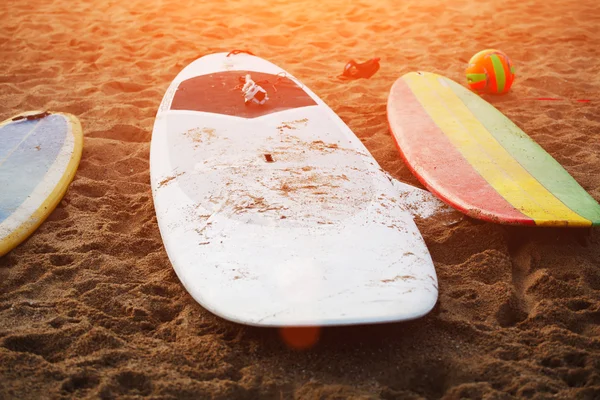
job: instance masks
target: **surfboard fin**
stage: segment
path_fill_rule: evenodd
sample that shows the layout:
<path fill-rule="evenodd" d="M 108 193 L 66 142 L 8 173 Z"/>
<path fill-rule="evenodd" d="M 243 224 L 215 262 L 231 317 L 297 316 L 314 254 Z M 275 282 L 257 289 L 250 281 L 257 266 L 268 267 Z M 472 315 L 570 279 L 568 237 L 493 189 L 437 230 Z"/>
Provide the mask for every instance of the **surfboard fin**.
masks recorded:
<path fill-rule="evenodd" d="M 369 78 L 375 74 L 379 70 L 380 66 L 379 62 L 380 58 L 374 58 L 363 63 L 358 63 L 354 60 L 350 60 L 345 66 L 343 72 L 339 78 L 350 79 Z"/>

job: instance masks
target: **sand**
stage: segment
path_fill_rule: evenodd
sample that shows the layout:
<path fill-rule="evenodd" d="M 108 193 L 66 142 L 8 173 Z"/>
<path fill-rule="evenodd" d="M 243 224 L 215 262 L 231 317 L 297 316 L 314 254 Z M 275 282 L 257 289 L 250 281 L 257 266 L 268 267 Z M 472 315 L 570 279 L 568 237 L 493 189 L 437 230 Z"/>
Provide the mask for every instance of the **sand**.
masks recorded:
<path fill-rule="evenodd" d="M 365 144 L 384 169 L 403 182 L 420 185 L 399 157 L 387 127 L 386 102 L 390 86 L 401 74 L 414 70 L 438 72 L 464 84 L 464 68 L 471 55 L 487 47 L 501 48 L 512 58 L 518 75 L 510 94 L 489 100 L 554 156 L 595 199 L 600 201 L 600 12 L 596 0 L 410 1 L 251 1 L 91 0 L 83 2 L 12 0 L 0 6 L 0 120 L 34 108 L 77 114 L 83 125 L 85 141 L 80 168 L 63 201 L 33 236 L 0 260 L 0 398 L 286 399 L 291 398 L 419 399 L 600 398 L 600 237 L 596 230 L 537 229 L 501 226 L 465 218 L 450 226 L 434 218 L 417 220 L 436 265 L 440 284 L 439 303 L 427 317 L 408 323 L 302 331 L 318 340 L 310 349 L 292 349 L 282 338 L 298 333 L 238 326 L 215 317 L 192 300 L 174 274 L 162 244 L 153 207 L 148 170 L 149 144 L 155 112 L 169 83 L 185 65 L 204 54 L 243 48 L 276 63 L 300 79 L 337 112 Z M 348 59 L 364 60 L 381 56 L 381 69 L 369 80 L 342 81 L 337 78 Z M 559 101 L 527 100 L 551 96 Z"/>

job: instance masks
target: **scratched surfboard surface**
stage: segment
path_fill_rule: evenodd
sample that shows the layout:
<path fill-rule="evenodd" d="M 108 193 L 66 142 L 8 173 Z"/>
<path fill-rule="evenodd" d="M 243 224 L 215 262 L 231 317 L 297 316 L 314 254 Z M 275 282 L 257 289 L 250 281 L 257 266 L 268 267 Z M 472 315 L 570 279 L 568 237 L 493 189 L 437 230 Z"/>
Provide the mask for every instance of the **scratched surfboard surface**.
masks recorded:
<path fill-rule="evenodd" d="M 167 90 L 157 114 L 151 142 L 150 167 L 153 194 L 158 222 L 166 251 L 176 273 L 192 297 L 211 312 L 234 322 L 264 326 L 342 325 L 400 321 L 421 317 L 431 310 L 438 298 L 437 279 L 430 255 L 409 211 L 401 205 L 397 190 L 361 142 L 330 108 L 298 80 L 276 65 L 253 55 L 218 53 L 199 58 L 181 71 Z M 239 79 L 247 74 L 268 92 L 269 100 L 265 105 L 244 105 Z"/>

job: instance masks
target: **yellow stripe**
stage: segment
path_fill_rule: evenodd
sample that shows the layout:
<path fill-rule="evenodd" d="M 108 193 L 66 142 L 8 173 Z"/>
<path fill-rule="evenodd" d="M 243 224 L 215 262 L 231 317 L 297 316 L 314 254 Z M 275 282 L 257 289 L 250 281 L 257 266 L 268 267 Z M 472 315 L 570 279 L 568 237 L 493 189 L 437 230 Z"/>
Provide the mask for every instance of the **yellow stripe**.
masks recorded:
<path fill-rule="evenodd" d="M 449 86 L 440 81 L 441 77 L 431 74 L 420 75 L 416 74 L 405 75 L 406 82 L 426 111 L 463 156 L 488 183 L 515 208 L 534 220 L 536 224 L 552 226 L 569 224 L 575 226 L 590 226 L 591 222 L 575 213 L 565 205 L 544 187 L 519 164 L 494 138 L 455 94 Z"/>
<path fill-rule="evenodd" d="M 33 214 L 28 221 L 24 223 L 1 241 L 0 242 L 0 256 L 4 255 L 18 245 L 29 236 L 38 228 L 61 201 L 74 177 L 80 161 L 82 153 L 83 141 L 83 135 L 81 125 L 78 119 L 74 115 L 63 113 L 51 113 L 65 116 L 70 122 L 71 132 L 74 138 L 74 146 L 72 154 L 64 174 L 60 179 L 55 188 L 47 198 Z M 1 122 L 0 127 L 11 122 L 11 119 Z"/>

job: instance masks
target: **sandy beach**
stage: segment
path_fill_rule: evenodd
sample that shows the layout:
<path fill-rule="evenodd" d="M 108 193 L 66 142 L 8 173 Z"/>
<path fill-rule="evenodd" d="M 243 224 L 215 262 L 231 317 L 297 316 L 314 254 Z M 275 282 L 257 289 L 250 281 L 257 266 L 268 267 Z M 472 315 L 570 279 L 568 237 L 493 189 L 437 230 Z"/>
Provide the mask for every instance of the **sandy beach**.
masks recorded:
<path fill-rule="evenodd" d="M 60 205 L 30 238 L 0 260 L 0 399 L 120 398 L 185 399 L 600 399 L 600 236 L 597 230 L 509 227 L 464 218 L 450 226 L 435 218 L 416 220 L 432 256 L 439 277 L 439 303 L 427 317 L 406 323 L 293 331 L 247 327 L 221 320 L 197 304 L 181 285 L 164 250 L 154 211 L 149 174 L 149 150 L 154 118 L 164 92 L 180 70 L 196 58 L 209 53 L 245 49 L 286 69 L 322 98 L 360 138 L 384 170 L 403 182 L 422 187 L 400 158 L 387 126 L 386 103 L 391 84 L 405 72 L 421 70 L 439 73 L 465 85 L 464 69 L 470 56 L 485 48 L 500 48 L 512 58 L 517 77 L 509 94 L 486 98 L 550 153 L 596 200 L 600 200 L 600 8 L 595 0 L 447 1 L 423 0 L 392 1 L 290 0 L 245 1 L 91 0 L 85 2 L 12 0 L 0 7 L 0 120 L 28 110 L 42 109 L 72 113 L 80 119 L 84 133 L 84 150 L 77 174 Z M 371 78 L 344 82 L 337 77 L 348 60 L 362 61 L 380 56 L 382 68 Z M 297 336 L 314 337 L 317 343 L 306 349 L 292 348 L 284 339 Z"/>

